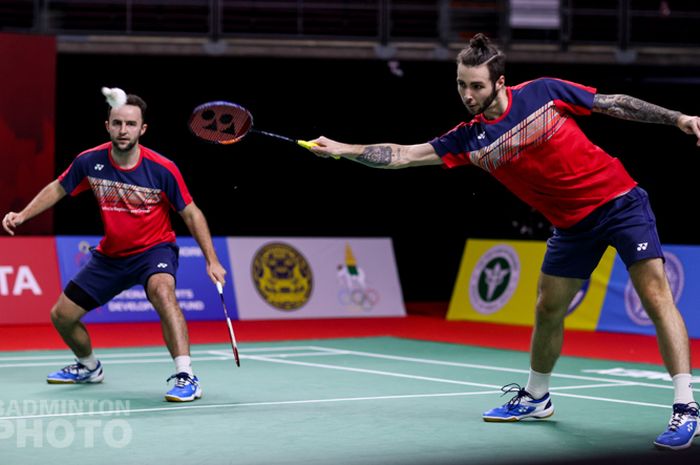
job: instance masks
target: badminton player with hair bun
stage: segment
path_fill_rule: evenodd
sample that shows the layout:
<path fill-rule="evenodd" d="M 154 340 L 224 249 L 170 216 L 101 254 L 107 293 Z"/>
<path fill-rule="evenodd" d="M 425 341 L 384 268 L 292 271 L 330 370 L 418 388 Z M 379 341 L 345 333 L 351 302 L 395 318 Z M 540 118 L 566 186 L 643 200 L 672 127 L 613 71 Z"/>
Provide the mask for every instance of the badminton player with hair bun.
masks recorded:
<path fill-rule="evenodd" d="M 48 375 L 47 382 L 53 384 L 100 383 L 104 377 L 102 364 L 94 355 L 89 334 L 81 319 L 91 310 L 106 303 L 122 291 L 138 284 L 143 286 L 160 319 L 164 340 L 175 363 L 174 386 L 165 395 L 166 400 L 177 402 L 192 401 L 202 396 L 202 389 L 192 369 L 187 325 L 175 295 L 175 278 L 178 265 L 178 249 L 169 216 L 171 210 L 177 211 L 201 248 L 207 263 L 207 271 L 213 282 L 224 283 L 226 271 L 217 257 L 205 217 L 193 201 L 180 172 L 172 161 L 139 143 L 147 128 L 145 121 L 146 104 L 138 95 L 126 94 L 120 89 L 102 88 L 109 105 L 108 120 L 104 122 L 111 141 L 80 153 L 62 174 L 38 193 L 34 199 L 20 212 L 9 212 L 3 219 L 3 228 L 12 236 L 17 227 L 54 205 L 67 194 L 73 196 L 91 188 L 96 197 L 101 213 L 105 234 L 88 262 L 67 285 L 51 311 L 52 322 L 76 358 L 76 362 Z"/>
<path fill-rule="evenodd" d="M 426 143 L 411 145 L 386 143 L 370 145 L 349 145 L 322 136 L 310 142 L 318 144 L 308 149 L 322 157 L 338 156 L 375 168 L 392 169 L 426 165 L 443 165 L 449 168 L 472 164 L 488 172 L 522 200 L 543 214 L 556 227 L 548 243 L 539 279 L 535 323 L 531 342 L 529 378 L 524 388 L 514 383 L 502 389 L 515 395 L 509 402 L 484 413 L 483 420 L 496 422 L 546 418 L 555 413 L 549 391 L 551 374 L 561 351 L 564 331 L 564 320 L 571 301 L 595 268 L 607 247 L 614 246 L 625 264 L 646 312 L 655 325 L 660 352 L 674 385 L 674 396 L 670 424 L 653 442 L 659 448 L 675 450 L 690 447 L 694 436 L 698 435 L 698 406 L 692 391 L 689 339 L 683 319 L 675 304 L 664 268 L 664 256 L 647 194 L 628 173 L 621 162 L 590 142 L 573 118 L 598 113 L 632 121 L 673 126 L 700 139 L 700 118 L 663 108 L 630 96 L 598 94 L 595 88 L 553 78 L 542 78 L 512 86 L 505 85 L 505 55 L 482 34 L 476 34 L 459 54 L 457 60 L 457 90 L 470 117 L 444 134 Z"/>

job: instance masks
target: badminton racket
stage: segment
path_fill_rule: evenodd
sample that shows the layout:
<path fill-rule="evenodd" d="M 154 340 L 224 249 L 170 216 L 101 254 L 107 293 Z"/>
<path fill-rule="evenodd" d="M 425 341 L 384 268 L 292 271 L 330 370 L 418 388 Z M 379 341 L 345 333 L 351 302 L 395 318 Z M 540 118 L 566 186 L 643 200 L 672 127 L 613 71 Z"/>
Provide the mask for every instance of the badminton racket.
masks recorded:
<path fill-rule="evenodd" d="M 240 367 L 240 362 L 237 344 L 231 321 L 229 317 L 225 303 L 223 291 L 223 287 L 221 283 L 217 281 L 216 286 L 220 296 L 222 305 L 228 328 L 235 362 L 238 367 Z"/>
<path fill-rule="evenodd" d="M 190 130 L 196 137 L 215 144 L 232 144 L 238 142 L 249 133 L 255 133 L 296 144 L 304 148 L 309 149 L 317 144 L 309 141 L 294 139 L 274 133 L 253 128 L 253 116 L 247 109 L 237 104 L 225 101 L 213 101 L 199 105 L 193 110 L 188 123 Z"/>

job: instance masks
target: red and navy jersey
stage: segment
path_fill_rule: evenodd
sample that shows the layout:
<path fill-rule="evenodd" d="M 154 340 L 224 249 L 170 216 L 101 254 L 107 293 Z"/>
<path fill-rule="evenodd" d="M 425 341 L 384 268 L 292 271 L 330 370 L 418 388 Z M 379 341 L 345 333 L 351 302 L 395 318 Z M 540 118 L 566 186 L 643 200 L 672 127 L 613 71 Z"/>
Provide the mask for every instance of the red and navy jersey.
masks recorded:
<path fill-rule="evenodd" d="M 590 141 L 584 134 L 571 115 L 590 115 L 596 89 L 567 81 L 550 78 L 543 78 L 507 88 L 508 108 L 498 119 L 488 120 L 479 114 L 469 122 L 463 122 L 445 134 L 429 141 L 448 168 L 464 165 L 475 165 L 487 171 L 521 199 L 540 212 L 556 227 L 567 228 L 577 223 L 599 206 L 633 188 L 636 184 L 618 159 L 611 156 Z"/>
<path fill-rule="evenodd" d="M 193 201 L 179 170 L 173 162 L 148 148 L 140 146 L 140 157 L 137 165 L 129 169 L 122 169 L 113 162 L 111 154 L 112 143 L 106 143 L 79 154 L 72 163 L 57 179 L 68 194 L 74 196 L 88 189 L 92 189 L 100 208 L 105 232 L 97 250 L 110 257 L 123 257 L 141 252 L 157 244 L 175 241 L 175 235 L 170 222 L 169 210 L 181 211 Z"/>

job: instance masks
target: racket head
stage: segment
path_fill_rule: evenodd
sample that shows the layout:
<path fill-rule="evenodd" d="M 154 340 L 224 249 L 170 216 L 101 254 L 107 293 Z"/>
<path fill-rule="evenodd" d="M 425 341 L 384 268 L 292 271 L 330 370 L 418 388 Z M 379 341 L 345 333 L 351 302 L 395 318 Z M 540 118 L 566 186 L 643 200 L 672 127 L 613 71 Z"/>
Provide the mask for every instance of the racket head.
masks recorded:
<path fill-rule="evenodd" d="M 216 144 L 231 144 L 241 140 L 253 126 L 253 117 L 247 109 L 235 103 L 224 101 L 212 101 L 197 106 L 193 111 L 188 122 L 189 129 L 197 138 Z"/>

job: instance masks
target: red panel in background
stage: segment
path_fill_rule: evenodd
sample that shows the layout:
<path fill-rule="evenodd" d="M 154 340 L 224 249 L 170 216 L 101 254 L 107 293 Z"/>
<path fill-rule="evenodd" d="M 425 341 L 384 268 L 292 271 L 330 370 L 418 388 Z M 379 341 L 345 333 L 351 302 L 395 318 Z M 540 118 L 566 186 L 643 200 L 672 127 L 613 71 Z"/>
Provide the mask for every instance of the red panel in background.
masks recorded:
<path fill-rule="evenodd" d="M 55 242 L 54 237 L 0 237 L 0 324 L 22 324 L 45 323 L 50 321 L 49 312 L 61 292 L 60 280 Z"/>
<path fill-rule="evenodd" d="M 34 35 L 0 33 L 0 132 L 0 184 L 2 191 L 0 198 L 0 217 L 8 211 L 19 211 L 32 199 L 37 192 L 54 179 L 55 87 L 56 63 L 56 42 L 54 37 Z M 52 214 L 49 210 L 21 227 L 21 234 L 53 234 Z"/>

